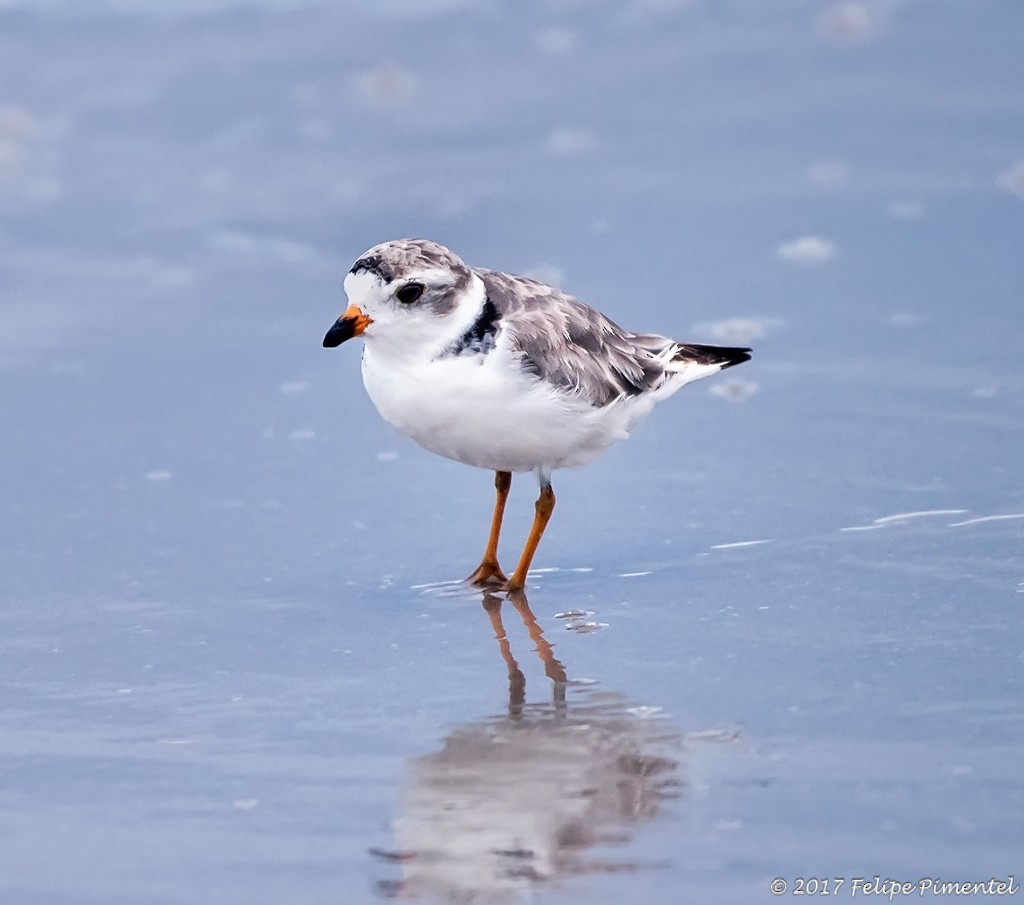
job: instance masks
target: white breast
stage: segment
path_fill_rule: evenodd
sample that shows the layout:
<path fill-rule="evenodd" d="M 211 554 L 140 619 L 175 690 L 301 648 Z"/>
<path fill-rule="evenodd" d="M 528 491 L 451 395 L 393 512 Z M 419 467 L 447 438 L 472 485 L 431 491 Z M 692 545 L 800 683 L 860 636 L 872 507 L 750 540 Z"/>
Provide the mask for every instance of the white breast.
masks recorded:
<path fill-rule="evenodd" d="M 505 471 L 527 471 L 540 467 L 549 469 L 586 464 L 616 440 L 626 437 L 630 428 L 653 408 L 654 399 L 633 398 L 599 409 L 558 391 L 524 371 L 509 349 L 501 342 L 492 352 L 433 358 L 389 355 L 386 350 L 367 342 L 362 365 L 364 384 L 379 413 L 398 430 L 432 452 L 477 467 Z"/>

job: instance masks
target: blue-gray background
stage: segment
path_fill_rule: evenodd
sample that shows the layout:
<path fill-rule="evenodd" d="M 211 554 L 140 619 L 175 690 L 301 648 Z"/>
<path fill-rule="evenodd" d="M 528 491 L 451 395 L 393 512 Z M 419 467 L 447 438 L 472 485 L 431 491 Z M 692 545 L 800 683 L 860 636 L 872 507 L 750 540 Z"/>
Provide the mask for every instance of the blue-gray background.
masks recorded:
<path fill-rule="evenodd" d="M 6 2 L 0 15 L 0 900 L 6 903 L 364 902 L 388 896 L 471 902 L 769 901 L 772 877 L 852 877 L 983 881 L 1024 871 L 1024 565 L 1024 364 L 1024 7 L 1016 0 L 432 2 Z M 574 683 L 560 706 L 517 610 L 500 613 L 526 681 L 526 710 L 509 709 L 509 670 L 480 597 L 446 585 L 476 565 L 491 505 L 491 477 L 430 456 L 392 433 L 364 398 L 356 344 L 325 352 L 319 339 L 345 305 L 340 283 L 351 260 L 372 243 L 408 235 L 433 237 L 474 263 L 552 279 L 632 329 L 756 347 L 752 363 L 683 391 L 598 464 L 555 476 L 559 502 L 528 593 L 538 625 Z M 532 480 L 515 482 L 503 550 L 512 563 L 532 512 Z"/>

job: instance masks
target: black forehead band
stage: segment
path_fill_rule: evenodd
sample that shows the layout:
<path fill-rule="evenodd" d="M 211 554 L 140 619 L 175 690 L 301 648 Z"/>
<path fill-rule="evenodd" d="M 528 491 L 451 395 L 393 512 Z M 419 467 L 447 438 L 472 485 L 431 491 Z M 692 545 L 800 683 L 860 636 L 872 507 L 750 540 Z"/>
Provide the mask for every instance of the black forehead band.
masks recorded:
<path fill-rule="evenodd" d="M 359 259 L 355 262 L 350 270 L 351 275 L 364 271 L 368 271 L 378 276 L 383 282 L 388 283 L 393 279 L 393 274 L 390 270 L 384 263 L 383 257 L 379 254 L 372 254 Z"/>

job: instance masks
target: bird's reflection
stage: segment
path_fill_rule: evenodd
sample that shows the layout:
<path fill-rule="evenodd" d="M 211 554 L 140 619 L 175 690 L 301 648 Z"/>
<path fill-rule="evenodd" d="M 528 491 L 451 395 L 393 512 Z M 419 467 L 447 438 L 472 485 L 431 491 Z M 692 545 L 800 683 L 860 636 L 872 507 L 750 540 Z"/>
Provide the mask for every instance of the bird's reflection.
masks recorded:
<path fill-rule="evenodd" d="M 529 898 L 531 889 L 576 874 L 638 869 L 652 864 L 638 860 L 616 860 L 597 848 L 629 841 L 636 827 L 656 817 L 666 799 L 677 797 L 682 784 L 677 777 L 680 734 L 664 720 L 649 717 L 654 708 L 633 707 L 623 696 L 600 691 L 594 684 L 578 685 L 570 681 L 521 592 L 502 597 L 483 592 L 483 608 L 491 623 L 509 678 L 508 712 L 457 728 L 446 739 L 442 750 L 410 760 L 401 812 L 394 824 L 395 851 L 373 850 L 377 858 L 400 865 L 401 879 L 377 882 L 382 896 L 454 903 L 512 903 Z M 527 704 L 525 675 L 513 654 L 502 616 L 509 604 L 522 621 L 552 685 L 550 700 Z"/>

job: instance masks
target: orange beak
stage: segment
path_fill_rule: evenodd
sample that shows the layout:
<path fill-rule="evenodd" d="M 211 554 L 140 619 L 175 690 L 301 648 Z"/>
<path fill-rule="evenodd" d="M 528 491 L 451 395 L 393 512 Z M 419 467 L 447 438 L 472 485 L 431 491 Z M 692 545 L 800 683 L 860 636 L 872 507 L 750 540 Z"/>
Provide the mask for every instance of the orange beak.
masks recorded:
<path fill-rule="evenodd" d="M 373 321 L 367 316 L 355 305 L 350 305 L 346 311 L 341 315 L 328 331 L 323 340 L 323 347 L 335 347 L 349 339 L 362 334 Z"/>

